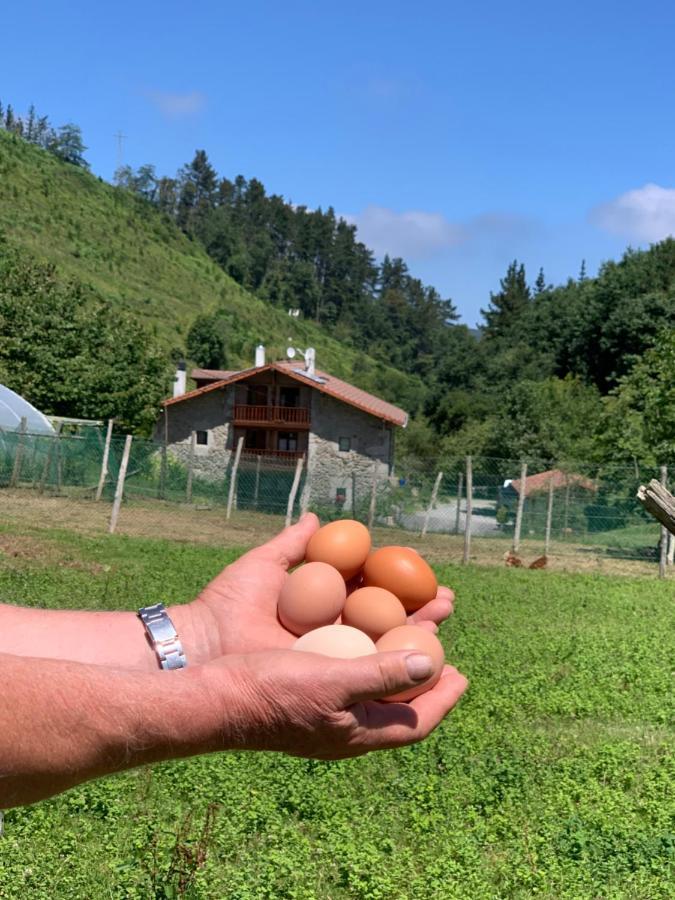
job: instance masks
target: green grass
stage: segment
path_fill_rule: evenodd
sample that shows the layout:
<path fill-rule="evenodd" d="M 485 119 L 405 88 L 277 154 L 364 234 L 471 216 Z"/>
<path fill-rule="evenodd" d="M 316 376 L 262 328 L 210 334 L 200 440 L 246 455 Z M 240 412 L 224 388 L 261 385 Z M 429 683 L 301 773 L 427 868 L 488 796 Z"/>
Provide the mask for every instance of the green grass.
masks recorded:
<path fill-rule="evenodd" d="M 311 321 L 290 320 L 286 311 L 270 305 L 243 290 L 210 259 L 200 245 L 188 239 L 172 222 L 146 203 L 84 171 L 66 163 L 0 129 L 0 233 L 4 232 L 12 243 L 40 259 L 55 263 L 61 272 L 91 285 L 102 295 L 127 310 L 157 332 L 167 349 L 184 348 L 187 330 L 197 315 L 224 306 L 227 312 L 228 366 L 252 366 L 255 345 L 262 341 L 268 348 L 268 358 L 284 358 L 289 335 L 300 346 L 315 346 L 319 367 L 402 404 L 421 394 L 421 381 L 363 355 L 362 349 L 341 343 Z"/>
<path fill-rule="evenodd" d="M 675 893 L 675 854 L 672 660 L 675 619 L 671 585 L 650 580 L 447 567 L 438 573 L 458 590 L 457 613 L 441 631 L 448 658 L 471 678 L 471 689 L 458 708 L 427 741 L 410 749 L 328 764 L 264 754 L 229 754 L 167 764 L 86 785 L 57 798 L 6 815 L 6 835 L 0 842 L 0 898 L 271 898 L 398 900 L 509 898 L 671 898 Z M 11 536 L 6 531 L 0 538 L 16 540 L 16 555 L 0 557 L 0 595 L 6 601 L 98 608 L 132 608 L 142 602 L 186 600 L 233 554 L 215 549 L 136 539 L 89 539 L 56 532 Z M 204 866 L 193 863 L 209 808 L 215 818 L 203 842 L 208 852 Z M 182 874 L 195 873 L 188 890 L 178 890 Z"/>

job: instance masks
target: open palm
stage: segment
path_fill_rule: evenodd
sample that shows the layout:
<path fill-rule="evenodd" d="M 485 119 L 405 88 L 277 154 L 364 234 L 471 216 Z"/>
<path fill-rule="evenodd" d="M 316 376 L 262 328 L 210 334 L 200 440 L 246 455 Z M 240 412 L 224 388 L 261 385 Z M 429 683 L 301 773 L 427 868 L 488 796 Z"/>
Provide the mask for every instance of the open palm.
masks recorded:
<path fill-rule="evenodd" d="M 249 552 L 221 572 L 202 592 L 196 602 L 204 615 L 216 655 L 254 652 L 269 649 L 281 649 L 290 647 L 298 637 L 280 625 L 277 615 L 277 601 L 288 570 L 304 560 L 307 543 L 319 526 L 318 518 L 309 512 L 297 524 L 286 529 L 269 542 Z M 440 587 L 435 599 L 409 617 L 410 621 L 432 630 L 452 612 L 453 594 L 448 588 Z"/>

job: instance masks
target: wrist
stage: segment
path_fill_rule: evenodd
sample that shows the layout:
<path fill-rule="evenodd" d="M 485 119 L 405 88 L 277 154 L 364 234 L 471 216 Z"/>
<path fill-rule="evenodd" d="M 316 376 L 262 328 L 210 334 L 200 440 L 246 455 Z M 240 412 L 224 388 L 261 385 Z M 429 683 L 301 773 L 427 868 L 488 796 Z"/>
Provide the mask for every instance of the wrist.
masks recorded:
<path fill-rule="evenodd" d="M 221 655 L 220 638 L 215 617 L 202 601 L 196 600 L 188 604 L 172 606 L 166 609 L 172 622 L 183 648 L 188 667 L 200 666 Z M 159 663 L 155 654 L 155 668 L 159 669 Z"/>

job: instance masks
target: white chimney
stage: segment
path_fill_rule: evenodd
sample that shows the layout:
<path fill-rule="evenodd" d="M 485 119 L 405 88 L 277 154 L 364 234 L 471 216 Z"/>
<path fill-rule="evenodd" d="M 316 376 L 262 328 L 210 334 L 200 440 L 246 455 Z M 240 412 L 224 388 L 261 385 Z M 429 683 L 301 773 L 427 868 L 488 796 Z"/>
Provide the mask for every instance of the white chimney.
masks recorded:
<path fill-rule="evenodd" d="M 180 360 L 177 366 L 176 373 L 174 378 L 173 393 L 173 397 L 177 397 L 186 393 L 186 361 Z"/>
<path fill-rule="evenodd" d="M 307 348 L 305 354 L 305 367 L 307 374 L 311 375 L 315 374 L 315 348 Z"/>
<path fill-rule="evenodd" d="M 265 364 L 265 349 L 264 345 L 260 344 L 256 346 L 255 355 L 255 368 L 263 367 Z"/>

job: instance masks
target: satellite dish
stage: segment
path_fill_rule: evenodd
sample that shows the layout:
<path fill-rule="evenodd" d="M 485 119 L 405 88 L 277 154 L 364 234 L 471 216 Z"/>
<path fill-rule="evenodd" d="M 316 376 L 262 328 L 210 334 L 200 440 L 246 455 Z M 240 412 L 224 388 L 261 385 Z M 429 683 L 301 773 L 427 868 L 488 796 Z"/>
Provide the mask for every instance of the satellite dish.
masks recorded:
<path fill-rule="evenodd" d="M 286 354 L 289 359 L 293 359 L 296 355 L 296 350 L 292 347 L 288 347 L 286 353 Z"/>

